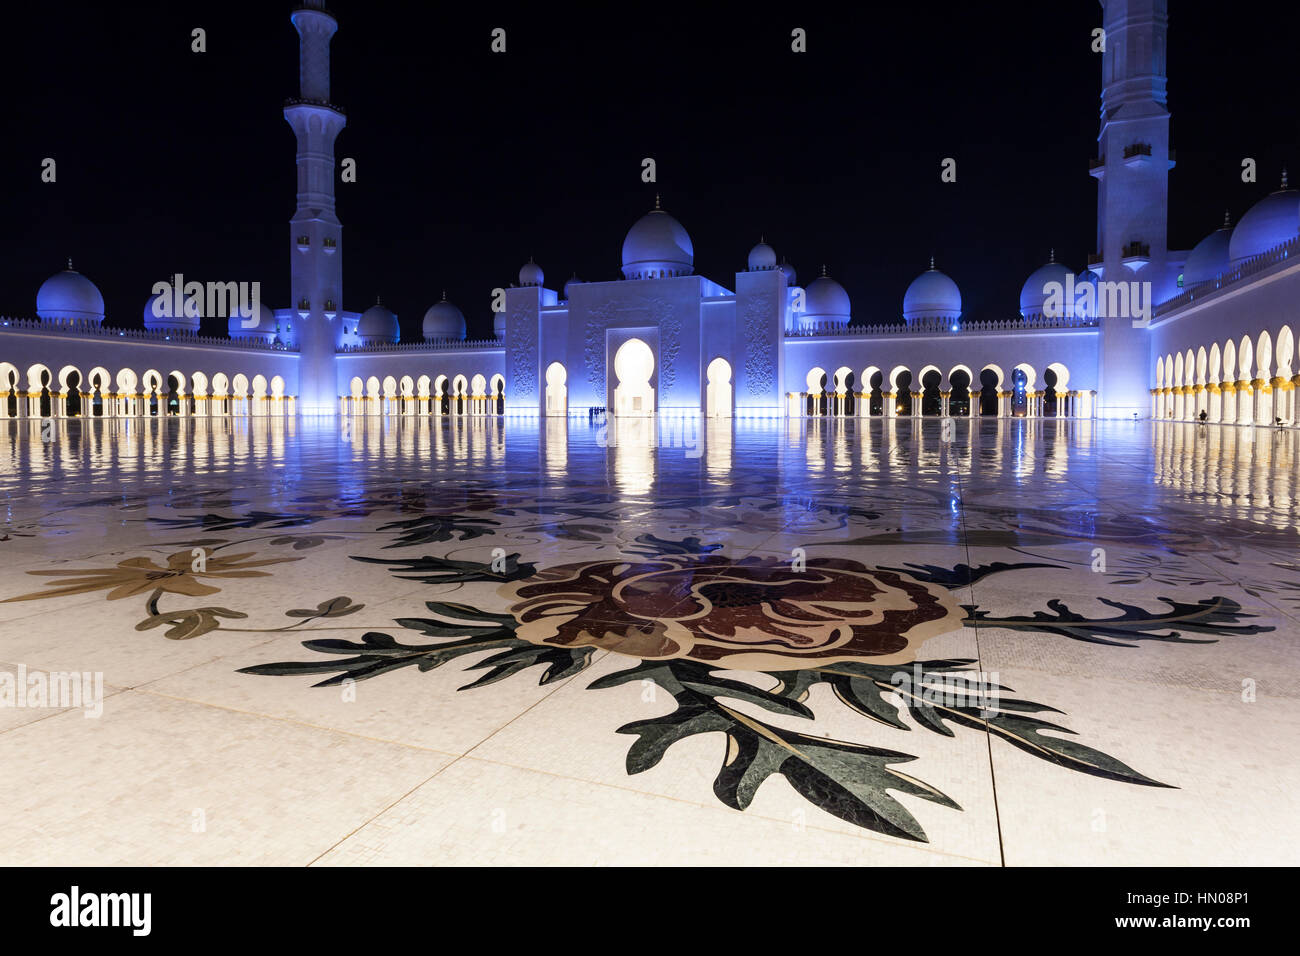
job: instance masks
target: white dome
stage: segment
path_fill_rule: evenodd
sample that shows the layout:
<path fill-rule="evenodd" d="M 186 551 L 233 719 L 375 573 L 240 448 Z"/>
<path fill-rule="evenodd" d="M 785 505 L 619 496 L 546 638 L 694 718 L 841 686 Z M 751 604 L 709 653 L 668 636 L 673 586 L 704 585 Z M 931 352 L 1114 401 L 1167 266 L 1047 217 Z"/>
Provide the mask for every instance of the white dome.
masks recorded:
<path fill-rule="evenodd" d="M 424 338 L 428 341 L 444 339 L 453 339 L 460 340 L 466 338 L 466 321 L 462 313 L 455 305 L 448 301 L 444 293 L 442 300 L 427 310 L 424 317 L 422 329 Z"/>
<path fill-rule="evenodd" d="M 803 319 L 835 320 L 847 326 L 851 316 L 851 304 L 848 294 L 838 282 L 824 274 L 811 282 L 806 290 Z"/>
<path fill-rule="evenodd" d="M 369 308 L 363 313 L 358 321 L 357 334 L 363 345 L 398 343 L 400 335 L 398 317 L 377 301 L 376 305 Z"/>
<path fill-rule="evenodd" d="M 1044 310 L 1044 305 L 1049 296 L 1047 286 L 1052 283 L 1060 284 L 1063 296 L 1070 270 L 1062 264 L 1054 261 L 1054 254 L 1050 262 L 1036 269 L 1024 283 L 1020 296 L 1019 305 L 1022 317 L 1041 316 Z M 957 296 L 958 310 L 960 312 L 960 297 L 959 292 Z"/>
<path fill-rule="evenodd" d="M 919 276 L 911 283 L 904 296 L 903 311 L 905 319 L 909 322 L 928 319 L 955 320 L 961 316 L 961 297 L 957 285 L 950 277 L 934 268 L 932 259 L 930 269 Z"/>
<path fill-rule="evenodd" d="M 787 278 L 787 285 L 792 286 L 796 285 L 797 275 L 795 268 L 783 258 L 779 267 L 785 274 Z"/>
<path fill-rule="evenodd" d="M 1300 234 L 1300 191 L 1286 188 L 1286 179 L 1284 174 L 1283 188 L 1268 195 L 1255 204 L 1242 218 L 1231 234 L 1229 253 L 1231 265 L 1235 266 L 1245 260 L 1276 247 Z"/>
<path fill-rule="evenodd" d="M 1229 269 L 1231 262 L 1230 248 L 1233 231 L 1225 215 L 1224 225 L 1201 240 L 1190 252 L 1183 268 L 1183 288 L 1213 279 Z"/>
<path fill-rule="evenodd" d="M 628 232 L 622 247 L 622 270 L 626 279 L 662 278 L 668 276 L 690 275 L 693 271 L 693 246 L 687 232 L 678 221 L 660 208 L 656 201 L 656 208 L 637 221 Z"/>
<path fill-rule="evenodd" d="M 165 293 L 151 295 L 144 308 L 143 318 L 145 329 L 152 330 L 199 332 L 202 302 L 182 298 L 179 311 L 171 288 Z"/>
<path fill-rule="evenodd" d="M 519 276 L 519 284 L 524 287 L 539 287 L 543 285 L 544 277 L 543 270 L 530 257 L 529 261 L 520 269 Z"/>
<path fill-rule="evenodd" d="M 760 242 L 749 251 L 747 262 L 749 271 L 764 271 L 774 269 L 777 265 L 776 254 L 773 248 L 764 242 Z"/>
<path fill-rule="evenodd" d="M 101 293 L 91 281 L 73 269 L 70 259 L 67 269 L 52 276 L 43 283 L 37 293 L 36 306 L 37 316 L 43 320 L 85 320 L 102 322 L 105 316 L 104 303 Z"/>
<path fill-rule="evenodd" d="M 566 301 L 571 299 L 572 292 L 572 288 L 577 285 L 582 284 L 582 280 L 578 278 L 575 273 L 564 285 L 564 298 Z"/>
<path fill-rule="evenodd" d="M 273 312 L 265 303 L 259 303 L 259 311 L 258 320 L 255 326 L 249 327 L 244 326 L 244 317 L 236 313 L 228 317 L 227 328 L 229 336 L 235 339 L 250 338 L 261 339 L 268 342 L 273 341 L 277 333 L 277 321 Z"/>

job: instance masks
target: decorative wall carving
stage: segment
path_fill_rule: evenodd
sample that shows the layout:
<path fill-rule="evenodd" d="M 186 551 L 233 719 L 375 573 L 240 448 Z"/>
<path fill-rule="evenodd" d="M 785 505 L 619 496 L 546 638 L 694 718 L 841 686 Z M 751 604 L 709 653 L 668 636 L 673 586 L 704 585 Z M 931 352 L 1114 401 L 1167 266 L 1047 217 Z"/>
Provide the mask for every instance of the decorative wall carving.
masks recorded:
<path fill-rule="evenodd" d="M 507 354 L 510 358 L 510 377 L 508 384 L 516 398 L 531 398 L 537 396 L 537 332 L 535 319 L 528 311 L 518 309 L 508 314 L 506 330 Z"/>
<path fill-rule="evenodd" d="M 767 396 L 772 392 L 775 382 L 775 364 L 773 358 L 773 349 L 781 347 L 782 343 L 771 327 L 771 317 L 779 313 L 775 303 L 768 297 L 750 299 L 746 305 L 743 323 L 743 331 L 745 346 L 745 359 L 746 387 L 749 394 L 754 397 Z"/>

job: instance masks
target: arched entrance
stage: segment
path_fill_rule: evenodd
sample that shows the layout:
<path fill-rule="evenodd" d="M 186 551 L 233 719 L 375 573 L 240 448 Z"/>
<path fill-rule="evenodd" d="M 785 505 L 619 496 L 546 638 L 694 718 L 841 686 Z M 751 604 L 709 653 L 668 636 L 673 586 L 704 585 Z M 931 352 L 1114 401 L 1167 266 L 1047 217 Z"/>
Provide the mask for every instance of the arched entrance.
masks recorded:
<path fill-rule="evenodd" d="M 706 405 L 706 413 L 708 417 L 732 417 L 732 372 L 730 364 L 723 357 L 717 357 L 707 366 Z"/>
<path fill-rule="evenodd" d="M 557 361 L 551 363 L 547 368 L 545 376 L 546 380 L 545 398 L 546 406 L 546 415 L 562 417 L 567 415 L 567 371 L 562 363 Z"/>
<path fill-rule="evenodd" d="M 642 339 L 633 338 L 625 342 L 618 350 L 614 359 L 614 369 L 617 383 L 614 392 L 615 415 L 624 416 L 652 416 L 655 411 L 655 393 L 649 382 L 654 370 L 655 362 L 653 352 Z"/>

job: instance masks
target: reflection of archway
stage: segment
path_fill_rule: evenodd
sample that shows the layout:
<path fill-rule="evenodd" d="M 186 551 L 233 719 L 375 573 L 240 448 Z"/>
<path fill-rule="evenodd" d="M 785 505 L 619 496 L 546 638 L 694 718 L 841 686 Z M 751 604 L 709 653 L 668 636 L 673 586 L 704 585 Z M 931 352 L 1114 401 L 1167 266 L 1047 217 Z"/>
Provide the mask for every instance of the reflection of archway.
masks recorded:
<path fill-rule="evenodd" d="M 717 357 L 707 366 L 706 405 L 706 413 L 708 417 L 732 417 L 732 372 L 730 364 L 723 357 Z"/>
<path fill-rule="evenodd" d="M 545 392 L 546 412 L 547 416 L 565 416 L 567 412 L 567 371 L 562 363 L 557 361 L 551 363 L 546 370 L 546 388 Z"/>
<path fill-rule="evenodd" d="M 615 414 L 623 416 L 649 416 L 655 413 L 655 394 L 649 380 L 653 373 L 655 364 L 653 352 L 645 342 L 633 337 L 620 346 L 614 358 L 614 368 L 617 384 L 614 391 Z"/>

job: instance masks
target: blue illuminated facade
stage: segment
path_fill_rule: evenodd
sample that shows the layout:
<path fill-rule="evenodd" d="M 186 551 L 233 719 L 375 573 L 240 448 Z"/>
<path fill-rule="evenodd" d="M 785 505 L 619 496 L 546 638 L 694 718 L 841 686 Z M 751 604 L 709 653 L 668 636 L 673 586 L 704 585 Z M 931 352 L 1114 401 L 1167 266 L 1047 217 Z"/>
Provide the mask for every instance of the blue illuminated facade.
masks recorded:
<path fill-rule="evenodd" d="M 288 234 L 292 302 L 276 309 L 260 306 L 255 319 L 231 316 L 226 339 L 199 336 L 197 315 L 160 319 L 147 303 L 144 332 L 106 328 L 103 300 L 92 282 L 69 266 L 40 287 L 35 319 L 5 319 L 0 327 L 0 410 L 12 417 L 166 414 L 507 414 L 561 416 L 603 408 L 624 416 L 1005 416 L 1194 418 L 1204 411 L 1215 421 L 1294 420 L 1294 344 L 1289 315 L 1300 294 L 1300 268 L 1294 254 L 1300 227 L 1300 194 L 1285 182 L 1232 225 L 1217 229 L 1189 252 L 1168 249 L 1169 117 L 1166 100 L 1166 0 L 1103 0 L 1102 120 L 1092 172 L 1098 185 L 1097 253 L 1075 271 L 1050 256 L 1025 282 L 1018 306 L 1001 321 L 964 322 L 960 289 L 932 259 L 905 291 L 900 315 L 855 323 L 848 294 L 825 266 L 805 284 L 769 243 L 760 241 L 725 283 L 695 274 L 691 235 L 657 200 L 623 237 L 620 277 L 549 288 L 541 265 L 529 260 L 513 282 L 493 292 L 494 338 L 468 342 L 464 314 L 444 297 L 424 313 L 422 341 L 401 343 L 398 317 L 379 301 L 360 312 L 344 310 L 342 225 L 336 213 L 334 144 L 347 119 L 330 100 L 330 43 L 338 22 L 319 2 L 306 2 L 290 17 L 299 35 L 300 91 L 283 109 L 297 140 L 297 201 Z M 1055 287 L 1069 290 L 1066 309 L 1049 292 Z"/>

